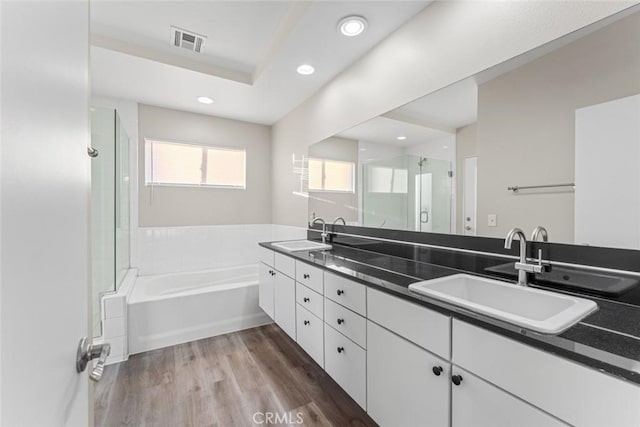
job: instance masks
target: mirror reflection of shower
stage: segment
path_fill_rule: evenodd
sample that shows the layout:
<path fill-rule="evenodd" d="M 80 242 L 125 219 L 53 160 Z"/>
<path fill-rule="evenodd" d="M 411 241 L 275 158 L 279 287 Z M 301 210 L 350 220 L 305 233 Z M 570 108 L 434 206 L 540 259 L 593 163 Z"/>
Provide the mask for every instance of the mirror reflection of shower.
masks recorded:
<path fill-rule="evenodd" d="M 452 188 L 451 162 L 414 155 L 402 155 L 387 159 L 374 161 L 363 164 L 362 222 L 364 226 L 427 232 L 448 233 L 451 229 L 451 210 Z"/>

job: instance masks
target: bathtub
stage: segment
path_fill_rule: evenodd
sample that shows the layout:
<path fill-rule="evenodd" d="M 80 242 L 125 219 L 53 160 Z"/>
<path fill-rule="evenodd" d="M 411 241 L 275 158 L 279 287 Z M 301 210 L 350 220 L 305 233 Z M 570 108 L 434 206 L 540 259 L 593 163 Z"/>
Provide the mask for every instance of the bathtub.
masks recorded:
<path fill-rule="evenodd" d="M 142 276 L 138 277 L 128 301 L 128 331 L 129 353 L 133 354 L 266 324 L 273 321 L 258 307 L 258 264 L 254 264 L 220 269 L 182 273 Z"/>

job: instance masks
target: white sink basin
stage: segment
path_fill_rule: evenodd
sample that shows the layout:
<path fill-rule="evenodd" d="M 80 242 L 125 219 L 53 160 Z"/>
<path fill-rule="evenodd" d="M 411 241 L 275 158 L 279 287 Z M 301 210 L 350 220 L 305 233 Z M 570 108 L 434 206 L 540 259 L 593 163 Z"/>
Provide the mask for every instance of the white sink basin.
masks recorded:
<path fill-rule="evenodd" d="M 318 242 L 306 240 L 295 240 L 293 241 L 286 241 L 284 242 L 272 243 L 272 246 L 288 251 L 293 252 L 297 251 L 318 250 L 326 250 L 331 249 L 331 245 L 325 244 Z"/>
<path fill-rule="evenodd" d="M 410 291 L 436 299 L 534 331 L 546 334 L 557 334 L 567 329 L 597 309 L 597 304 L 590 300 L 532 288 L 519 286 L 494 280 L 481 278 L 465 274 L 458 274 L 451 276 L 414 283 L 409 286 Z"/>

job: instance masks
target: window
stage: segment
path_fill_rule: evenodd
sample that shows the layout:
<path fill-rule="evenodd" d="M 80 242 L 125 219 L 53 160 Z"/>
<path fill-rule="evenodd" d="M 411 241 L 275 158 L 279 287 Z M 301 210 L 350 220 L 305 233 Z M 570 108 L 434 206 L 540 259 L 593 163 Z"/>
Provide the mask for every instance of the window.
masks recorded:
<path fill-rule="evenodd" d="M 376 193 L 408 193 L 408 170 L 386 167 L 373 166 L 370 170 L 369 179 L 369 192 Z"/>
<path fill-rule="evenodd" d="M 236 149 L 145 139 L 145 185 L 206 186 L 246 189 L 246 151 L 242 149 Z"/>
<path fill-rule="evenodd" d="M 308 190 L 313 191 L 346 192 L 354 192 L 355 182 L 355 163 L 325 159 L 309 158 L 308 163 Z"/>

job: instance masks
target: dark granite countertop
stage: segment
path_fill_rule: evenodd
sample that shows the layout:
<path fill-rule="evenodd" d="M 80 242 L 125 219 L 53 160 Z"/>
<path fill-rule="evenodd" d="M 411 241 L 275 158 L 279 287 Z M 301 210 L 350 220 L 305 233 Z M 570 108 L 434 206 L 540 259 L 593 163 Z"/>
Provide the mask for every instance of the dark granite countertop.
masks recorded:
<path fill-rule="evenodd" d="M 417 281 L 438 278 L 463 272 L 512 282 L 487 273 L 483 267 L 493 262 L 483 255 L 475 255 L 476 259 L 471 267 L 467 262 L 455 269 L 450 262 L 448 266 L 439 265 L 337 244 L 329 251 L 304 251 L 290 252 L 282 250 L 265 242 L 261 246 L 286 255 L 385 292 L 420 304 L 434 310 L 557 355 L 640 385 L 640 307 L 590 296 L 578 295 L 593 300 L 598 304 L 599 310 L 559 335 L 545 335 L 534 332 L 409 291 L 408 286 Z M 533 284 L 532 286 L 544 289 L 546 287 Z M 557 289 L 546 288 L 557 293 Z"/>

